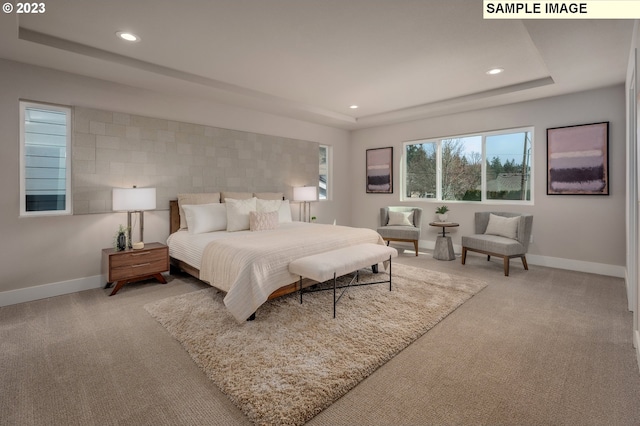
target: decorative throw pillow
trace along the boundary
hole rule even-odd
[[[180,228],[183,229],[187,228],[187,225],[185,213],[183,209],[183,205],[195,205],[199,204],[220,203],[220,193],[184,193],[182,194],[178,194],[178,199],[180,222]]]
[[[272,230],[278,228],[278,211],[273,211],[271,212],[263,212],[265,213],[251,212],[249,213],[250,231],[257,231]]]
[[[409,212],[403,212],[389,211],[389,218],[388,225],[390,226],[394,225],[407,226],[413,226],[413,211]]]
[[[264,213],[269,212],[278,211],[283,201],[275,199],[276,200],[256,199],[256,205],[257,209],[255,210],[259,213]]]
[[[517,217],[505,217],[497,215],[490,214],[487,228],[485,234],[495,235],[502,236],[507,238],[516,239],[517,237],[517,231],[518,225],[520,218],[516,216]]]
[[[227,231],[231,232],[249,229],[249,213],[256,210],[256,198],[253,197],[249,199],[240,200],[228,198],[225,201],[227,209]]]
[[[210,203],[212,204],[188,205],[183,205],[183,210],[184,208],[189,233],[194,234],[217,231],[225,231],[227,227],[226,205],[218,203]]]
[[[282,200],[278,211],[279,217],[279,222],[282,223],[288,223],[292,222],[292,218],[290,205],[289,200]]]
[[[283,193],[262,192],[264,193],[254,193],[253,196],[259,199],[268,200],[278,200],[282,201],[283,199]]]

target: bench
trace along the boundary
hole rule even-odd
[[[293,274],[300,276],[300,303],[304,292],[309,292],[325,290],[331,290],[331,288],[313,289],[303,289],[302,283],[303,277],[321,283],[333,279],[333,296],[334,302],[333,317],[336,318],[336,305],[343,294],[345,290],[336,298],[336,290],[352,286],[388,283],[391,292],[391,258],[397,256],[397,250],[391,247],[370,243],[366,243],[342,248],[309,256],[292,261],[289,265],[289,271]],[[381,262],[389,262],[389,279],[382,281],[359,283],[359,270],[372,265],[373,272],[377,272],[377,265]],[[355,272],[354,276],[349,284],[338,286],[337,281],[338,277]]]

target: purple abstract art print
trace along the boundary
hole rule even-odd
[[[547,158],[548,162],[547,189],[547,194],[554,195],[609,195],[608,162],[608,122],[590,124],[547,129]]]

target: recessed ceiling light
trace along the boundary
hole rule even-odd
[[[116,33],[121,39],[131,42],[137,42],[141,40],[140,37],[132,33],[123,31],[120,31]]]
[[[348,108],[355,109],[359,108],[358,107],[358,105],[352,105]]]
[[[490,75],[494,75],[502,73],[505,70],[501,68],[494,68],[487,71],[486,74]]]

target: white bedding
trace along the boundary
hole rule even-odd
[[[231,313],[238,321],[244,321],[262,305],[273,291],[297,281],[298,277],[289,273],[288,266],[292,260],[342,247],[364,243],[385,244],[378,233],[370,229],[296,222],[280,224],[279,228],[275,230],[255,232],[246,231],[234,232],[216,232],[192,235],[185,231],[180,231],[171,235],[168,240],[170,256],[183,261],[200,270],[200,279],[227,293],[224,302]]]

